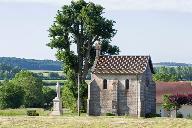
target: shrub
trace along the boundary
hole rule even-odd
[[[115,116],[115,114],[111,113],[106,113],[106,116]]]
[[[27,110],[27,115],[30,116],[39,116],[39,113],[36,112],[36,110]]]
[[[145,113],[145,118],[150,118],[157,117],[161,117],[161,115],[160,114],[148,113],[146,115]]]
[[[38,79],[32,72],[26,71],[22,71],[18,73],[17,73],[14,79],[12,80],[15,85],[20,86],[23,88],[24,92],[24,106],[27,107],[31,107],[29,108],[33,107],[37,108],[38,107],[42,107],[43,105],[43,94],[42,90],[43,84],[42,80]]]
[[[4,84],[0,87],[0,107],[1,109],[10,108],[19,108],[23,103],[24,93],[23,89],[20,86],[14,85],[12,82],[6,81],[2,83]]]
[[[179,111],[176,115],[177,118],[183,118],[183,116]]]
[[[56,96],[56,94],[55,90],[48,87],[43,87],[43,95],[44,103],[43,107],[46,109],[50,109],[53,105],[53,100]]]
[[[69,108],[72,112],[76,112],[77,110],[77,101],[74,95],[73,90],[69,87],[72,87],[75,83],[71,81],[67,81],[66,83],[65,81],[65,85],[62,90],[63,92],[62,93],[62,97],[63,103],[65,108]]]

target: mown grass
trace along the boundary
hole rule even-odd
[[[63,116],[48,116],[50,112],[51,111],[45,111],[42,109],[33,108],[41,115],[36,117],[26,116],[26,111],[30,109],[26,109],[22,108],[24,109],[12,109],[0,110],[0,128],[39,128],[43,127],[48,128],[114,128],[166,128],[191,128],[192,126],[192,121],[191,119],[167,118],[160,117],[156,118],[136,118],[125,116],[100,116],[96,117],[92,116],[88,116],[84,113],[83,112],[79,118],[76,113],[72,113],[68,110],[65,110],[65,111]]]
[[[60,116],[62,117],[56,116],[41,116],[37,117],[17,116],[13,116],[11,117],[0,117],[0,127],[7,128],[35,128],[39,128],[43,127],[48,128],[114,128],[164,128],[191,128],[192,126],[192,120],[186,119],[163,118],[146,118],[148,119],[141,118],[137,119],[137,118],[117,117],[109,117],[103,116],[99,117],[81,116],[82,117],[74,116]]]
[[[47,116],[50,112],[51,111],[47,111],[43,109],[39,108],[21,108],[23,109],[19,108],[21,109],[8,109],[0,110],[0,116],[25,116],[27,114],[27,110],[36,110],[37,114],[38,112],[40,116]]]

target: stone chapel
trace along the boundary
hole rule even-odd
[[[154,73],[151,58],[150,56],[118,56],[100,55],[101,46],[96,42],[96,55],[95,62],[92,68],[92,78],[91,82],[88,86],[88,92],[87,111],[88,115],[98,116],[100,115],[104,115],[107,113],[112,113],[116,115],[125,115],[136,116],[141,117],[148,113],[156,113],[156,98],[155,100],[156,92],[156,88],[155,83],[152,79],[152,74]]]

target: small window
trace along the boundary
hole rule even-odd
[[[105,78],[103,81],[103,89],[107,89],[107,80]]]
[[[127,78],[125,81],[125,88],[128,89],[129,89],[129,80]]]

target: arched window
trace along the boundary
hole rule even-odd
[[[103,89],[107,89],[107,80],[105,78],[103,81]]]
[[[128,89],[129,89],[129,80],[127,78],[125,81],[125,88]]]

